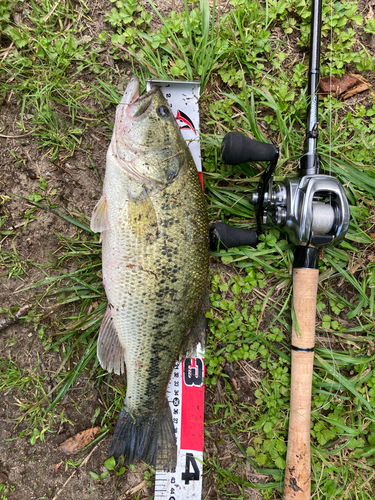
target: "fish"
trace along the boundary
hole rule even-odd
[[[128,83],[122,99],[117,107],[113,135],[107,154],[102,196],[94,208],[91,220],[91,230],[101,234],[103,279],[108,304],[99,332],[97,348],[97,357],[102,367],[117,374],[126,373],[127,386],[125,400],[117,422],[109,452],[116,460],[123,456],[125,465],[140,459],[159,470],[172,471],[176,468],[177,453],[175,433],[171,412],[166,396],[167,383],[177,360],[192,354],[198,342],[204,343],[207,304],[209,247],[207,206],[196,166],[171,110],[160,89],[154,88],[140,96],[140,81],[134,76]]]

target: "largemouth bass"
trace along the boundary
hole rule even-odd
[[[127,387],[125,401],[117,423],[109,454],[117,458],[123,455],[125,464],[141,459],[161,470],[172,470],[176,465],[176,446],[172,416],[166,397],[166,388],[176,360],[193,347],[204,333],[202,329],[207,291],[208,271],[208,225],[206,204],[195,165],[168,104],[159,89],[154,89],[140,97],[138,78],[132,78],[117,109],[113,137],[108,151],[103,193],[93,212],[90,229],[101,233],[102,241],[103,280],[108,300],[108,307],[99,332],[97,355],[102,367],[118,374],[124,373],[126,365]]]

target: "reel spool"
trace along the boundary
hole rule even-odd
[[[343,239],[348,228],[350,215],[348,202],[343,188],[340,182],[335,178],[327,175],[317,174],[293,179],[285,179],[283,183],[276,184],[271,191],[271,198],[266,209],[272,213],[273,222],[277,225],[284,225],[292,242],[296,245],[312,245],[317,247],[338,242]]]

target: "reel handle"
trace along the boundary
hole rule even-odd
[[[231,165],[236,165],[247,162],[260,161],[272,161],[278,152],[277,148],[273,144],[257,141],[246,136],[238,132],[229,132],[224,137],[221,148],[221,156],[224,163]]]
[[[244,229],[220,222],[211,224],[209,234],[210,249],[213,251],[217,251],[219,249],[225,249],[234,247],[247,245],[248,246],[256,246],[258,239],[258,235],[257,231],[250,229]]]

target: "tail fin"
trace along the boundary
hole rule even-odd
[[[171,471],[176,468],[177,454],[177,450],[171,411],[167,401],[165,409],[157,415],[153,415],[140,418],[135,418],[124,405],[117,422],[113,438],[110,447],[109,456],[114,456],[116,459],[123,455],[125,465],[134,462],[137,458],[153,466],[158,470]]]

